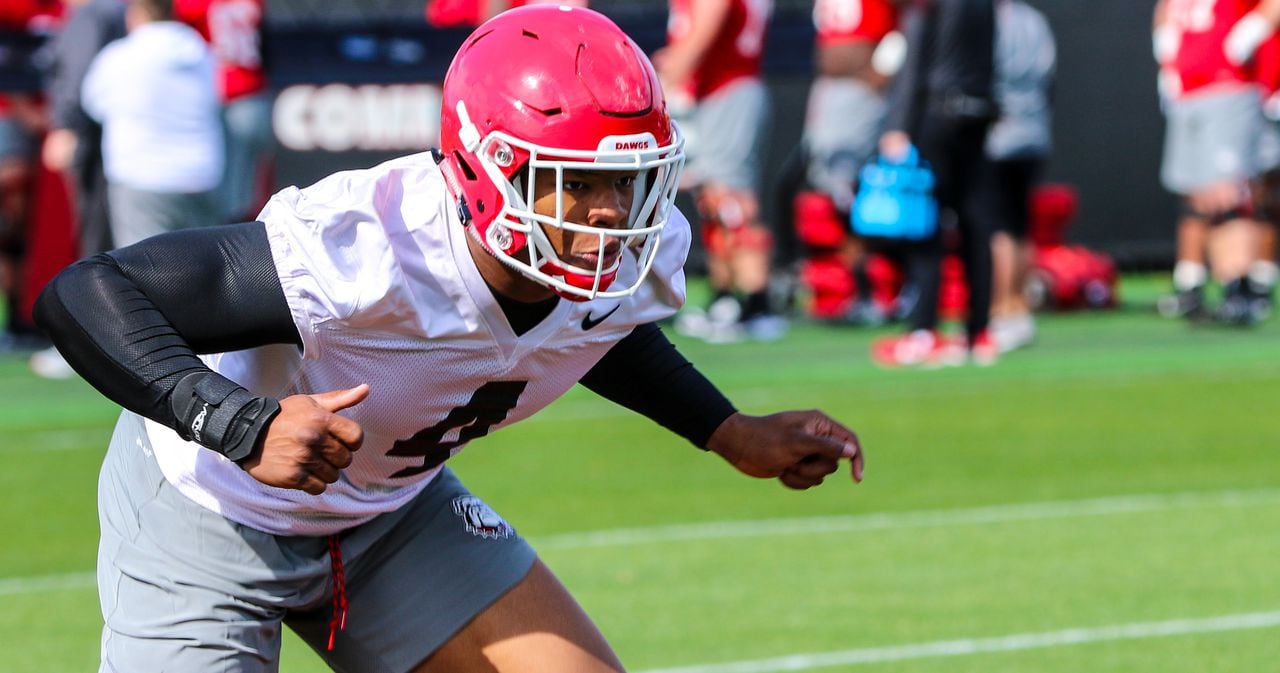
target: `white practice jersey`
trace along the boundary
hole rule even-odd
[[[434,477],[444,459],[462,449],[468,441],[527,418],[565,393],[635,326],[671,316],[685,298],[683,265],[691,242],[688,221],[674,209],[647,281],[633,296],[578,302],[563,300],[543,322],[517,337],[476,267],[444,181],[429,152],[401,158],[370,169],[335,174],[306,189],[289,188],[275,195],[262,212],[279,277],[304,347],[278,345],[203,357],[208,365],[256,394],[281,398],[371,384],[368,399],[340,413],[362,424],[366,437],[352,464],[321,496],[263,485],[218,453],[181,439],[173,430],[148,420],[147,429],[165,478],[190,499],[234,521],[279,535],[327,535],[356,525],[406,504]],[[629,254],[615,282],[623,287],[633,283],[639,269]]]

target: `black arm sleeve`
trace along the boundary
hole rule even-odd
[[[196,354],[229,351],[274,343],[301,344],[271,257],[264,224],[256,223],[193,229],[156,236],[141,243],[80,261],[56,276],[38,296],[34,316],[75,370],[107,397],[126,408],[172,428],[185,438],[239,460],[249,455],[268,422],[280,411],[277,400],[256,396],[206,367]]]
[[[676,349],[656,324],[648,323],[637,327],[606,354],[580,381],[583,385],[594,392],[622,406],[642,414],[704,449],[712,434],[721,423],[736,411],[731,402]]]

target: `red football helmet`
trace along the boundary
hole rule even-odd
[[[649,59],[611,20],[592,10],[577,7],[532,6],[506,11],[478,27],[456,54],[444,81],[441,127],[441,167],[468,231],[499,260],[565,297],[578,300],[629,295],[638,289],[652,264],[673,205],[684,159],[683,141],[668,114],[659,82]],[[562,193],[564,170],[637,171],[633,201],[625,229],[612,229],[565,221],[562,198],[557,197],[555,217],[536,214],[530,206],[536,172],[542,170],[554,171],[557,193]],[[547,226],[598,237],[597,268],[579,268],[561,261],[543,228]],[[626,288],[609,290],[623,263],[637,264],[636,281]],[[610,238],[620,238],[629,252],[605,268],[605,248]]]

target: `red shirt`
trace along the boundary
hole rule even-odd
[[[210,44],[218,63],[218,78],[222,100],[227,101],[264,91],[267,86],[261,47],[261,28],[264,10],[264,0],[174,0],[175,15],[199,31]]]
[[[691,76],[687,86],[688,92],[696,100],[701,100],[736,80],[747,77],[759,77],[761,70],[761,59],[768,20],[772,10],[772,0],[731,0],[730,10],[712,44]],[[669,42],[674,43],[684,38],[692,29],[692,6],[695,0],[670,0],[670,16],[668,28]]]
[[[33,23],[45,22],[52,23],[60,19],[63,13],[63,4],[61,0],[0,0],[0,29],[15,30],[27,30],[32,27]]]
[[[1236,66],[1227,60],[1223,47],[1227,35],[1238,20],[1257,5],[1258,0],[1168,0],[1166,22],[1180,32],[1180,43],[1173,64],[1180,82],[1179,96],[1186,96],[1206,87],[1218,85],[1246,85],[1254,80],[1253,65]]]
[[[814,22],[817,30],[816,41],[819,46],[851,42],[866,42],[877,43],[886,35],[895,29],[897,22],[896,10],[889,0],[816,0],[813,13]]]
[[[1263,87],[1265,94],[1270,94],[1280,90],[1280,33],[1277,33],[1263,43],[1254,54],[1253,64],[1255,79]]]
[[[428,0],[425,9],[426,18],[429,24],[436,27],[476,26],[483,22],[487,10],[488,0]],[[550,4],[587,7],[587,0],[510,0],[509,9],[527,5]]]

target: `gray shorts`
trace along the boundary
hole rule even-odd
[[[763,145],[766,137],[769,114],[769,102],[767,90],[760,80],[743,78],[698,102],[688,129],[688,161],[686,170],[690,183],[698,185],[709,183],[737,189],[757,191],[761,180]]]
[[[211,226],[223,223],[222,213],[217,201],[217,191],[187,193],[171,192],[155,192],[137,189],[114,183],[108,183],[108,198],[112,234],[116,247],[123,247],[162,233],[188,228]]]
[[[814,82],[809,94],[803,138],[808,155],[808,181],[818,190],[832,197],[846,211],[852,202],[854,185],[859,169],[877,149],[887,106],[884,97],[863,82],[852,78],[819,77]]]
[[[1161,177],[1163,185],[1171,192],[1185,195],[1220,182],[1249,180],[1259,172],[1258,142],[1264,123],[1261,108],[1261,95],[1255,88],[1211,92],[1175,101],[1169,105]]]
[[[345,629],[338,631],[333,651],[326,651],[334,583],[326,537],[278,537],[236,524],[188,500],[169,485],[157,468],[139,416],[125,411],[115,429],[99,480],[100,543],[97,580],[104,619],[101,672],[233,670],[244,673],[278,671],[282,623],[289,626],[337,671],[402,673],[412,669],[525,576],[536,558],[532,549],[467,491],[447,468],[410,505],[339,534],[349,608]]]

